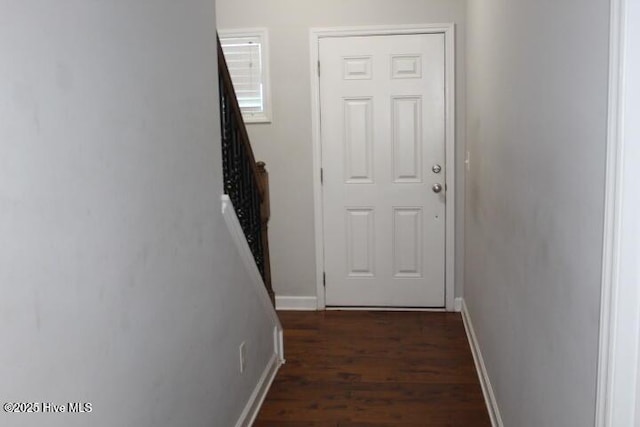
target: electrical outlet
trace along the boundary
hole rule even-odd
[[[244,373],[244,371],[246,367],[246,342],[242,342],[239,347],[239,358],[240,366],[239,364],[240,373]]]

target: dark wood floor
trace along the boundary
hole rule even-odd
[[[277,375],[254,425],[283,427],[298,426],[360,426],[491,426],[488,416],[461,318],[458,313],[336,311],[320,312],[279,312],[284,328],[286,362]]]

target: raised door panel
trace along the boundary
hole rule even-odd
[[[351,277],[371,277],[375,275],[374,256],[374,210],[370,208],[350,208],[346,210],[346,227],[347,263],[347,275]]]
[[[372,114],[373,102],[371,98],[348,98],[344,100],[344,133],[345,172],[345,183],[373,183],[373,131]]]
[[[421,121],[422,99],[418,96],[392,97],[392,139],[391,143],[393,148],[393,172],[394,182],[399,183],[418,183],[422,181],[422,130]]]
[[[395,277],[422,277],[422,258],[423,242],[422,225],[423,217],[421,208],[394,208],[393,225],[393,268]]]

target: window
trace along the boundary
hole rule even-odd
[[[268,77],[268,41],[266,29],[240,29],[236,30],[219,30],[219,36],[222,48],[243,117],[246,123],[263,123],[271,121],[269,84]]]

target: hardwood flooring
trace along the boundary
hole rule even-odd
[[[326,311],[322,312],[279,312],[284,329],[286,363],[281,368],[266,398],[254,426],[292,427],[297,426],[347,427],[402,426],[491,426],[460,314],[455,313],[409,312]]]

